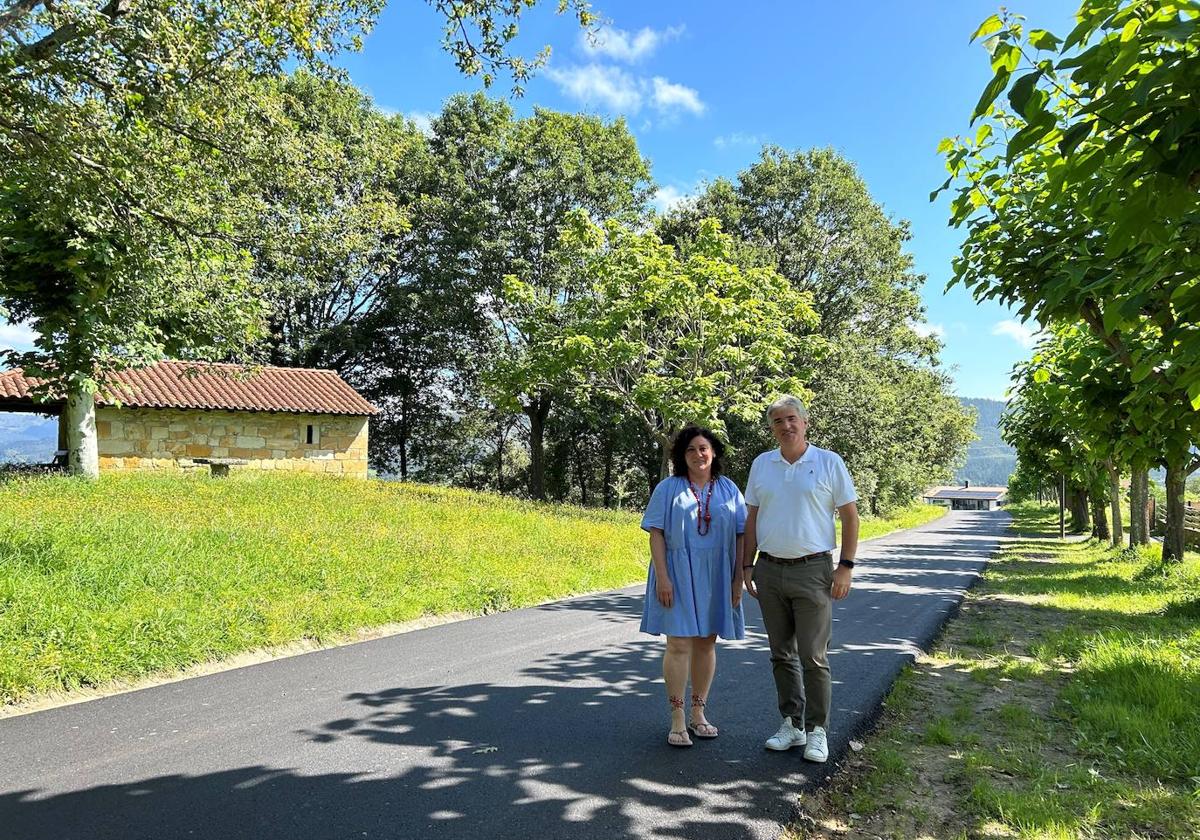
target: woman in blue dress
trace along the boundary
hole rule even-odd
[[[735,484],[721,473],[724,445],[710,430],[691,425],[676,435],[671,452],[673,475],[656,485],[640,526],[649,533],[651,557],[641,629],[644,633],[667,636],[662,668],[672,714],[668,744],[682,748],[693,745],[688,731],[700,738],[716,738],[719,730],[706,719],[705,708],[716,665],[715,638],[744,639],[744,620],[741,606],[742,576],[739,561],[746,518],[745,499]],[[690,672],[692,687],[689,717],[685,718],[685,695]]]

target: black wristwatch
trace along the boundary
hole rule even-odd
[[[839,558],[839,568],[844,567],[852,570],[855,566],[854,560],[848,560],[843,558]]]

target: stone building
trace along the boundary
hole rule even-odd
[[[265,367],[250,375],[239,366],[165,361],[149,367],[117,373],[108,395],[97,395],[95,415],[100,472],[124,470],[231,469],[300,471],[362,477],[367,475],[368,418],[379,410],[330,370]],[[34,402],[29,394],[34,383],[18,370],[0,372],[0,411],[33,411],[45,414],[62,414],[63,401]],[[59,450],[66,450],[64,424],[60,422]]]
[[[1007,502],[1007,488],[999,486],[981,486],[971,487],[968,481],[962,487],[939,486],[931,488],[922,496],[927,504],[938,504],[949,507],[953,510],[997,510]]]

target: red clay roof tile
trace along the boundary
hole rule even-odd
[[[265,367],[246,378],[235,376],[248,370],[240,365],[164,361],[148,367],[120,372],[113,376],[112,400],[96,399],[100,405],[117,401],[128,407],[155,408],[180,408],[369,415],[378,413],[378,409],[359,394],[334,371],[298,368]],[[26,401],[37,380],[25,377],[20,370],[0,372],[0,407],[6,401]]]

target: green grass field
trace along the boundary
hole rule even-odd
[[[0,703],[13,704],[47,693],[165,674],[244,652],[296,642],[336,643],[364,629],[436,615],[483,614],[643,581],[649,550],[637,514],[527,503],[505,497],[423,485],[282,476],[236,475],[226,480],[148,475],[113,475],[93,483],[63,477],[0,482]],[[903,527],[924,509],[893,521],[869,521],[874,532]]]
[[[1189,553],[1184,563],[1163,568],[1158,562],[1160,546],[1120,551],[1091,540],[1057,540],[1057,509],[1018,504],[1012,507],[1014,533],[946,629],[933,652],[903,674],[886,702],[883,722],[828,793],[814,797],[808,811],[818,825],[854,825],[860,836],[894,837],[1149,838],[1200,837],[1200,555]],[[792,835],[812,839],[842,836],[836,831],[810,830],[798,825]]]

